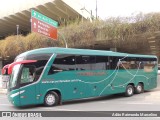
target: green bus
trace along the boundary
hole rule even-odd
[[[65,101],[67,101],[85,98],[104,96],[113,94],[122,93],[129,97],[136,93],[138,94],[143,92],[145,90],[149,90],[157,87],[157,69],[158,71],[157,57],[150,55],[142,55],[122,53],[109,51],[91,50],[86,49],[82,49],[60,48],[53,47],[49,48],[44,48],[28,51],[17,56],[14,62],[3,67],[2,74],[9,74],[10,76],[8,91],[8,98],[11,103],[15,106],[20,106],[40,104],[44,104],[47,106],[54,106],[58,104],[61,104]]]

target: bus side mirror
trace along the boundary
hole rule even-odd
[[[8,68],[10,64],[5,65],[2,69],[2,75],[8,75]]]
[[[8,75],[8,68],[5,69],[1,71],[3,71],[2,74],[4,75]]]

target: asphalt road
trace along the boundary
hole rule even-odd
[[[0,94],[0,111],[87,111],[111,111],[160,111],[160,75],[158,78],[158,87],[155,89],[145,92],[141,94],[135,94],[134,96],[130,97],[124,97],[124,95],[122,94],[113,95],[105,97],[90,99],[76,101],[68,102],[62,103],[64,104],[60,106],[50,107],[46,107],[42,105],[26,107],[24,108],[17,108],[8,102],[6,95],[2,94]],[[91,114],[96,114],[98,115],[100,113],[94,113],[94,112]]]

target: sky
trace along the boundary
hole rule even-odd
[[[97,0],[97,15],[101,18],[105,19],[106,18],[111,17],[115,17],[122,16],[120,17],[132,16],[137,14],[141,12],[144,13],[156,12],[160,12],[160,0]],[[95,15],[96,1],[96,0],[81,0],[83,1],[83,5],[90,10],[92,10],[94,15]]]
[[[100,18],[104,19],[110,17],[124,16],[128,16],[135,15],[141,12],[143,13],[156,12],[160,12],[160,0],[97,0],[97,6],[98,14],[97,14]],[[0,0],[1,4],[0,5],[0,13],[1,17],[4,13],[4,16],[8,13],[12,12],[13,10],[9,8],[13,8],[14,6],[14,10],[15,12],[20,10],[23,6],[27,6],[29,7],[33,5],[35,5],[38,3],[35,1],[38,1],[42,3],[45,1],[53,1],[51,0]],[[92,10],[92,11],[95,16],[96,0],[78,0],[76,0],[78,1],[88,10]],[[4,12],[4,10],[7,10],[7,12]]]

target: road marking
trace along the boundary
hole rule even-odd
[[[152,103],[142,103],[130,102],[125,103],[128,104],[140,104],[144,105],[145,104],[149,105],[150,104],[154,104]]]
[[[98,102],[101,103],[105,103],[105,104],[110,102]]]
[[[117,103],[113,103],[116,104],[141,104],[145,105],[148,104],[146,105],[152,104],[154,103],[142,103],[130,102],[124,103],[126,102],[119,102]],[[108,102],[99,102],[105,104],[111,104]]]
[[[79,110],[73,109],[74,110],[70,109],[58,109],[56,110],[65,111],[81,111],[83,110]]]
[[[68,109],[56,108],[42,108],[45,109],[52,110],[65,111],[84,111],[82,110],[78,110]]]
[[[10,104],[0,104],[0,106],[13,106]]]

